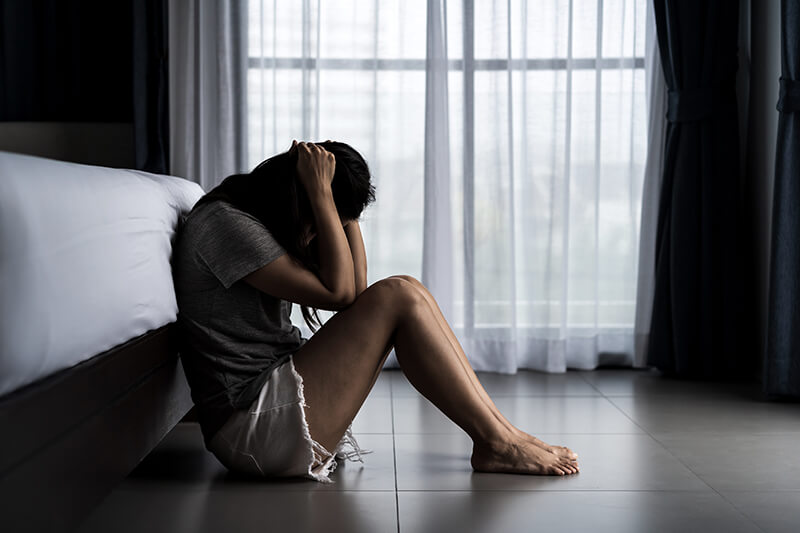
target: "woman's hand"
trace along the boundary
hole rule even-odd
[[[307,192],[313,214],[313,220],[306,221],[314,225],[305,231],[307,238],[310,231],[316,231],[316,248],[319,260],[319,279],[329,292],[329,300],[344,305],[349,305],[355,296],[354,266],[347,239],[342,226],[342,221],[339,217],[331,188],[335,170],[335,157],[323,148],[312,143],[299,143],[293,141],[290,153],[294,150],[298,154],[297,166],[298,178]]]
[[[335,169],[335,156],[320,146],[310,143],[293,141],[291,150],[296,150],[298,155],[297,168],[299,179],[309,196],[321,193],[329,192],[334,175]]]

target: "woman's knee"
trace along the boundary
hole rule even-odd
[[[391,276],[380,280],[371,285],[367,290],[372,292],[381,305],[390,306],[395,310],[407,315],[427,305],[425,298],[412,281],[407,280],[402,277],[396,276]]]
[[[400,275],[393,275],[389,277],[401,279],[417,287],[426,290],[428,289],[416,278],[412,276],[408,275],[398,274]]]

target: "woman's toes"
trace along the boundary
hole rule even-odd
[[[566,447],[563,446],[559,447],[567,456],[573,459],[577,459],[578,457],[577,453],[574,452],[568,448]]]

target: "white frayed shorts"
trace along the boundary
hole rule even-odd
[[[301,476],[325,483],[333,483],[329,476],[337,466],[336,459],[356,460],[363,463],[361,455],[372,452],[360,448],[349,427],[332,454],[311,437],[303,408],[305,404],[302,376],[296,371],[291,356],[288,361],[274,370],[263,386],[258,397],[249,408],[236,411],[214,436],[209,444],[209,449],[229,470],[267,477],[280,477]],[[344,452],[345,445],[351,449]]]

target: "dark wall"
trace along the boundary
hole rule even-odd
[[[133,117],[132,83],[132,0],[0,0],[0,121],[69,121],[92,122],[131,122]]]
[[[115,139],[130,139],[122,151],[130,155],[131,167],[165,174],[168,167],[168,93],[167,0],[0,0],[0,121],[6,125],[0,132],[0,149],[19,149],[14,142],[15,132],[27,123],[50,123],[41,133],[52,140],[67,139],[76,129],[65,125],[76,123],[93,124],[94,139],[102,139],[105,129],[102,124],[114,124]],[[26,153],[66,153],[74,143],[51,144],[44,147],[32,146]],[[83,149],[76,157],[88,161],[106,161],[102,154],[85,153]]]

